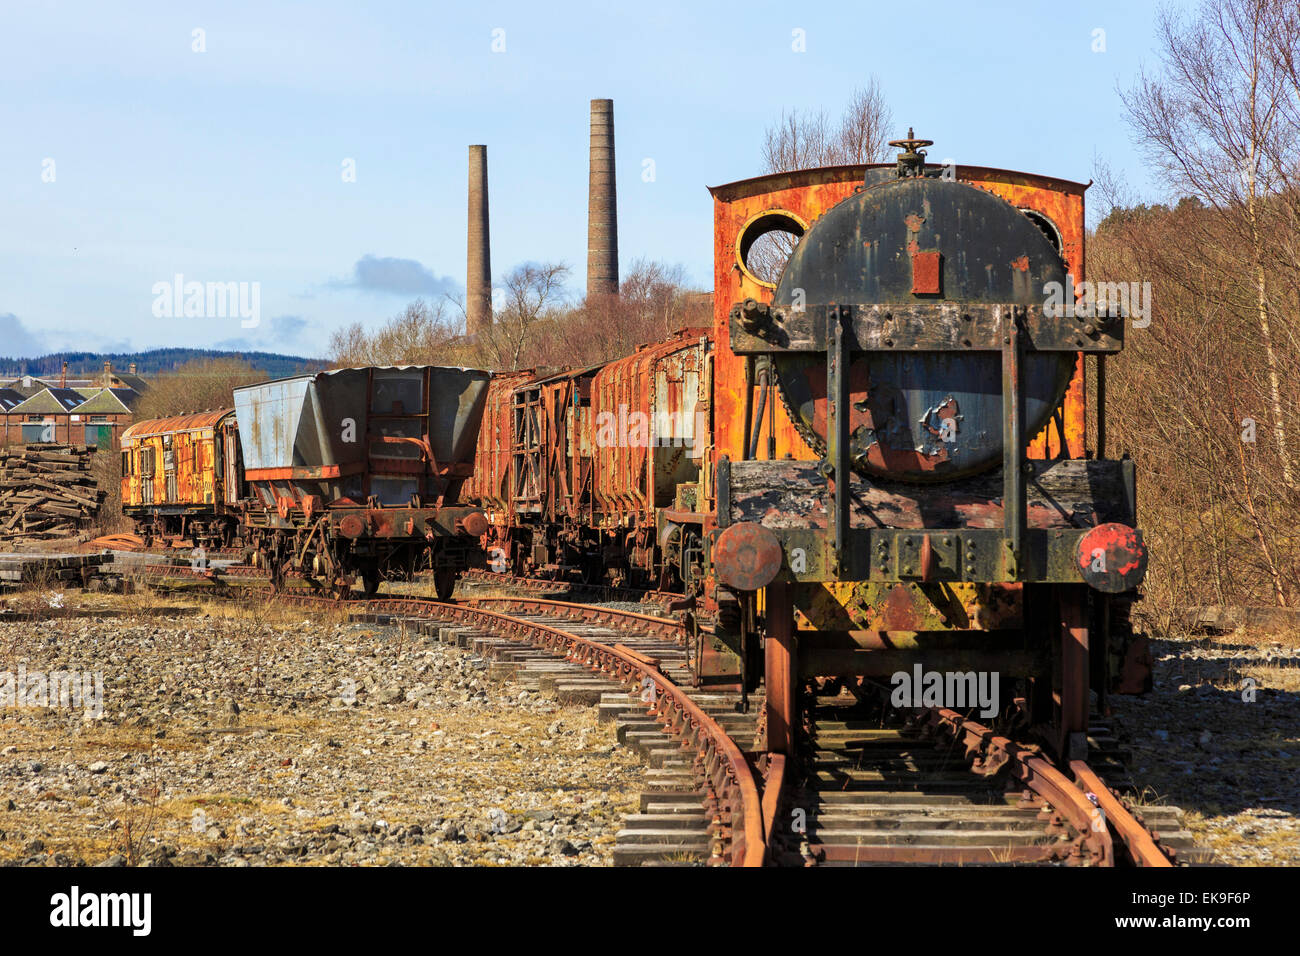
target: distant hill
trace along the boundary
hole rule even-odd
[[[190,348],[164,348],[139,352],[119,353],[71,352],[53,353],[34,358],[20,359],[0,357],[0,379],[12,379],[26,374],[46,378],[59,375],[64,361],[68,362],[68,372],[70,377],[89,377],[101,372],[105,361],[110,361],[116,371],[126,372],[132,362],[136,364],[136,374],[148,378],[170,371],[191,360],[237,357],[266,372],[269,378],[277,378],[327,368],[326,360],[300,356],[256,351],[241,352]]]

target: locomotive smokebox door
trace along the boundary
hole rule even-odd
[[[994,468],[1003,462],[1002,326],[1013,308],[1028,316],[1030,342],[1050,327],[1042,312],[1052,282],[1065,287],[1065,265],[1053,244],[1034,222],[1009,202],[971,185],[915,173],[873,185],[829,210],[799,243],[784,270],[771,309],[781,319],[763,332],[773,348],[779,391],[801,436],[820,454],[826,454],[827,384],[824,332],[832,306],[849,311],[849,461],[863,475],[912,481],[948,480]],[[1025,355],[1023,366],[1024,422],[1026,434],[1034,435],[1046,424],[1068,387],[1076,358],[1071,351],[1034,349]]]

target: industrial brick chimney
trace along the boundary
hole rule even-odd
[[[467,289],[466,306],[467,334],[471,339],[492,326],[492,317],[487,158],[485,145],[469,145]]]
[[[589,297],[619,294],[613,102],[609,99],[592,99],[590,107],[589,214],[588,243],[587,292]]]

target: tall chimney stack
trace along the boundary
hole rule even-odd
[[[467,333],[471,339],[492,326],[492,317],[487,158],[486,145],[469,145],[468,209],[467,297],[466,301]]]
[[[590,106],[589,214],[587,284],[587,296],[617,295],[619,288],[613,104],[611,99],[592,99]]]

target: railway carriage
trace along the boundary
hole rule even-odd
[[[232,409],[221,409],[186,415],[140,421],[127,428],[121,436],[121,497],[123,514],[134,521],[148,547],[157,539],[186,538],[206,547],[228,547],[238,538],[239,500],[242,491],[241,465]]]

